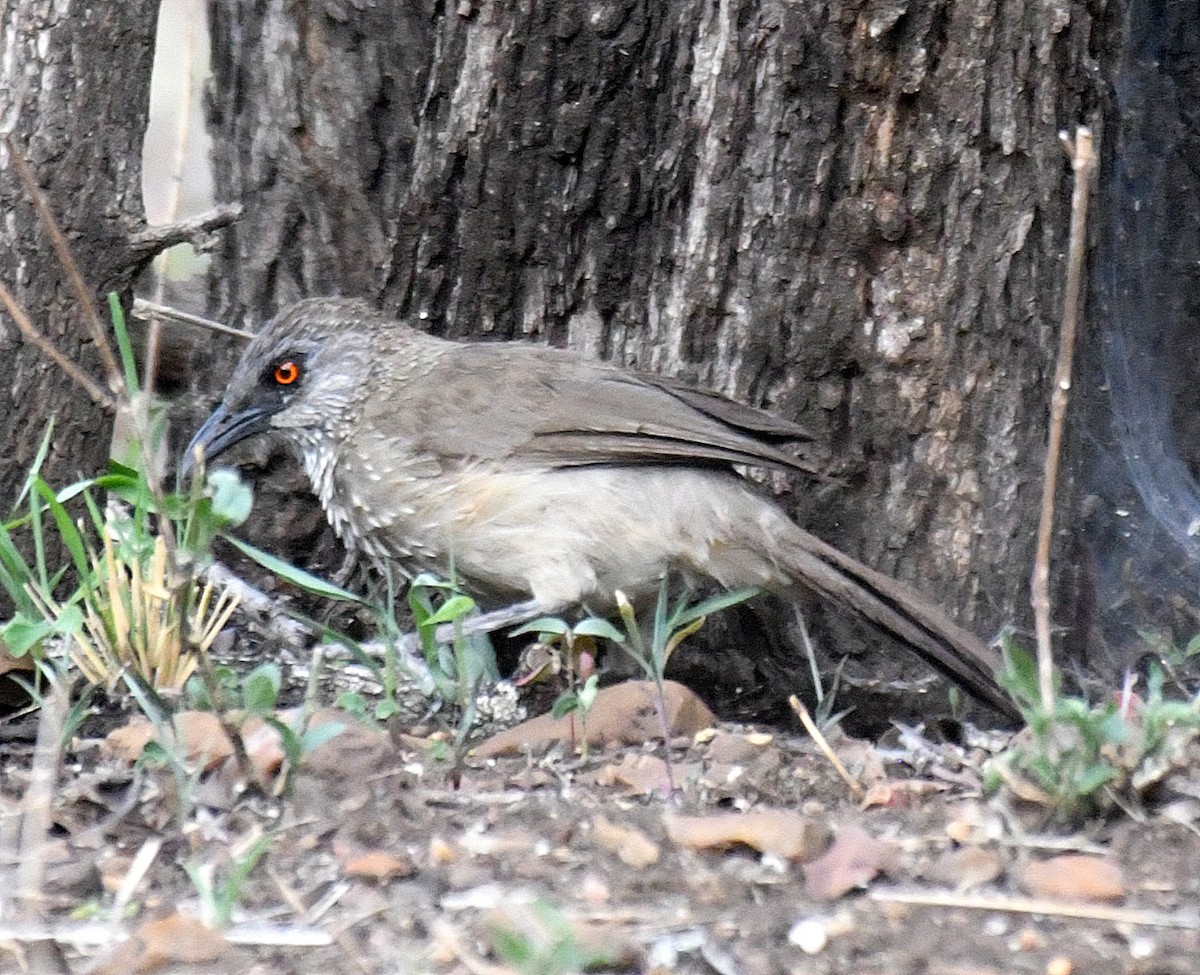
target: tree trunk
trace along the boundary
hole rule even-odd
[[[888,573],[916,583],[981,634],[1025,622],[1069,212],[1070,172],[1057,132],[1098,119],[1107,92],[1093,60],[1096,3],[965,0],[788,3],[741,0],[608,0],[596,3],[370,5],[344,0],[319,0],[302,6],[211,3],[215,68],[211,98],[218,186],[248,210],[219,255],[212,293],[216,313],[257,322],[294,297],[322,293],[360,294],[447,335],[545,340],[644,368],[692,378],[820,430],[830,445],[833,483],[794,495],[797,517],[822,537]]]
[[[27,161],[98,300],[109,290],[127,288],[136,267],[147,258],[131,248],[131,235],[144,224],[141,197],[141,141],[146,127],[157,2],[66,2],[62,0],[19,0],[4,5],[0,46],[0,127]],[[110,419],[42,354],[23,340],[13,321],[0,310],[0,358],[6,369],[0,390],[0,516],[6,516],[31,466],[50,417],[57,419],[44,474],[51,483],[63,483],[102,469],[108,455]],[[70,285],[13,166],[8,145],[0,142],[0,276],[36,325],[105,388],[97,356]]]

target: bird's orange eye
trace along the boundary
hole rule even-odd
[[[300,377],[301,371],[299,364],[293,361],[289,360],[280,363],[276,366],[273,374],[276,382],[280,385],[286,386],[294,384]]]

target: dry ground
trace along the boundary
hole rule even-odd
[[[455,767],[434,725],[381,729],[338,718],[345,730],[308,754],[283,797],[248,786],[248,768],[229,758],[188,780],[163,769],[137,772],[105,733],[128,723],[132,708],[93,717],[73,743],[55,785],[46,844],[17,831],[30,809],[31,723],[10,720],[3,750],[4,841],[26,859],[4,884],[8,892],[37,886],[37,904],[7,899],[0,917],[0,971],[274,973],[383,972],[567,972],[590,964],[597,970],[764,973],[1168,973],[1200,972],[1200,849],[1193,799],[1135,819],[1122,814],[1070,836],[1046,831],[1010,803],[981,793],[981,767],[997,738],[981,734],[965,745],[937,744],[897,730],[875,744],[833,734],[833,748],[864,795],[855,795],[808,736],[773,728],[713,725],[702,706],[680,690],[668,769],[651,697],[629,684],[599,701],[588,726],[603,737],[584,758],[521,724],[522,754],[470,755]],[[194,924],[203,907],[187,863],[218,890],[261,835],[266,852],[228,901],[233,917],[227,940]],[[210,753],[221,732],[200,720],[196,748]],[[246,732],[251,764],[260,759],[267,734]]]

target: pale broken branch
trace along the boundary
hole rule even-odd
[[[861,800],[865,795],[865,791],[860,783],[850,774],[831,747],[823,733],[819,729],[806,708],[796,695],[791,695],[788,699],[789,704],[825,757],[847,785],[856,799]]]
[[[138,298],[134,300],[132,315],[143,320],[157,318],[192,325],[235,337],[248,340],[254,338],[254,333],[223,324],[214,320],[178,310],[170,306]]]
[[[1081,902],[1060,901],[1044,898],[963,894],[947,890],[912,890],[879,888],[869,891],[870,899],[877,901],[936,907],[945,907],[1025,914],[1033,914],[1125,924],[1200,930],[1200,913],[1194,910],[1164,911],[1123,907]]]
[[[1081,298],[1086,246],[1086,226],[1091,183],[1096,164],[1095,140],[1089,128],[1080,125],[1073,140],[1060,136],[1071,157],[1074,179],[1063,312],[1058,353],[1052,391],[1050,420],[1041,509],[1033,576],[1031,582],[1031,600],[1034,611],[1037,648],[1039,693],[1043,710],[1052,710],[1054,695],[1049,585],[1050,573],[1050,551],[1053,532],[1054,506],[1067,406],[1073,373],[1073,358]]]
[[[203,213],[173,222],[146,228],[133,235],[130,241],[131,250],[139,260],[149,260],[164,250],[181,243],[191,243],[195,246],[214,231],[227,226],[235,221],[243,211],[241,203],[222,203]]]

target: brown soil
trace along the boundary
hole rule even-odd
[[[1200,849],[1193,798],[1135,820],[1122,813],[1069,836],[1044,831],[1004,799],[982,795],[982,767],[998,737],[978,734],[970,745],[935,744],[918,735],[893,733],[877,744],[832,734],[832,747],[867,797],[856,797],[807,735],[730,725],[673,740],[668,771],[661,741],[596,746],[583,758],[564,744],[537,743],[525,754],[448,761],[445,736],[426,727],[380,729],[353,724],[306,756],[286,796],[263,795],[231,759],[189,782],[160,769],[137,774],[97,738],[129,717],[116,711],[71,744],[49,812],[53,827],[44,849],[17,837],[18,813],[27,813],[33,744],[11,738],[4,746],[5,841],[20,856],[37,858],[38,904],[10,903],[0,919],[0,971],[180,971],[290,973],[367,972],[569,972],[590,964],[597,970],[766,973],[1184,973],[1200,971]],[[250,872],[233,904],[229,941],[209,941],[181,917],[199,914],[200,902],[184,863],[212,871],[218,885],[256,837],[270,834],[268,851]],[[78,917],[105,917],[146,842],[162,843],[134,890],[124,921],[98,935]],[[704,839],[704,830],[725,828],[734,815],[741,843]],[[1038,879],[1028,866],[1044,860],[1058,878]],[[1066,852],[1089,859],[1055,861]],[[838,853],[822,855],[836,836]]]

